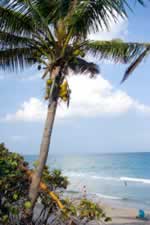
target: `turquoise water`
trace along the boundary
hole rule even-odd
[[[98,196],[103,199],[107,201],[112,201],[123,206],[139,207],[146,208],[150,209],[150,153],[126,153],[124,154],[105,154],[83,155],[60,155],[50,156],[47,163],[51,168],[58,168],[62,170],[64,174],[69,177],[70,184],[67,190],[71,193],[76,192],[82,192],[84,184],[86,187],[88,195]],[[31,163],[38,157],[34,156],[25,156],[26,160]]]

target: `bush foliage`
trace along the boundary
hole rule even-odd
[[[0,146],[0,224],[13,225],[19,223],[16,221],[20,221],[21,216],[25,213],[26,209],[30,207],[30,202],[28,198],[28,193],[30,184],[30,180],[28,176],[25,172],[25,168],[29,170],[29,166],[23,157],[16,153],[9,152],[3,143]],[[59,170],[54,170],[50,172],[48,167],[46,165],[43,175],[42,179],[46,184],[49,187],[50,191],[55,191],[60,188],[67,188],[68,182],[67,178],[63,176]],[[40,201],[43,206],[40,214],[42,219],[42,211],[44,214],[44,210],[47,210],[50,214],[56,206],[56,205],[47,194],[41,190],[39,191]]]
[[[26,212],[31,206],[31,204],[28,198],[28,193],[31,180],[27,174],[25,170],[29,170],[29,166],[22,156],[16,153],[13,153],[8,150],[3,143],[0,146],[0,224],[7,225],[28,225],[27,223],[23,223],[22,219]],[[69,199],[61,199],[62,204],[64,205],[64,209],[60,210],[55,202],[51,198],[49,194],[39,189],[39,195],[38,202],[34,208],[32,221],[29,225],[56,225],[75,224],[73,225],[83,224],[87,224],[89,221],[103,219],[103,221],[109,221],[111,218],[106,217],[101,207],[97,204],[85,199],[81,199],[80,201],[76,202]],[[50,171],[48,167],[46,166],[43,173],[42,180],[48,187],[50,191],[55,191],[60,199],[61,188],[66,189],[68,185],[68,178],[63,176],[60,170],[54,170]],[[36,168],[38,162],[34,162],[34,167]],[[34,169],[31,170],[34,172]]]

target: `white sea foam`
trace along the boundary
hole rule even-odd
[[[150,179],[137,178],[125,177],[121,177],[120,180],[123,181],[134,182],[139,183],[150,184]]]
[[[89,175],[85,173],[83,173],[69,172],[68,172],[67,172],[62,173],[66,176],[71,177],[84,177]]]
[[[118,197],[116,196],[106,195],[99,193],[88,193],[88,196],[91,197],[91,195],[93,199],[94,197],[95,196],[103,199],[118,200],[124,200],[124,198]],[[73,194],[83,195],[82,194],[82,192],[73,190],[74,189],[71,189],[64,192],[74,195]]]
[[[101,198],[113,200],[124,200],[122,198],[114,196],[107,195],[99,194],[101,193],[96,193],[97,196]]]
[[[137,183],[149,184],[150,186],[150,179],[139,178],[129,177],[106,177],[95,175],[91,175],[87,173],[81,173],[71,172],[67,172],[69,173],[65,173],[65,175],[71,178],[71,177],[75,177],[92,179],[98,180],[113,181],[120,182],[120,181],[122,182],[123,181]]]

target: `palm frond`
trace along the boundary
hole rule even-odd
[[[89,73],[91,77],[93,77],[97,74],[99,73],[99,69],[97,65],[91,62],[87,62],[87,61],[78,57],[72,61],[69,62],[68,66],[76,73]]]
[[[98,73],[98,68],[95,64],[87,62],[83,59],[79,58],[81,54],[73,55],[78,47],[84,52],[91,52],[95,55],[97,55],[101,58],[110,58],[119,62],[128,62],[132,59],[140,55],[144,49],[143,45],[133,43],[119,43],[114,41],[110,42],[85,42],[87,33],[91,31],[91,27],[95,31],[103,27],[108,27],[109,21],[113,18],[116,22],[118,15],[125,17],[126,15],[126,7],[128,7],[128,0],[118,0],[114,1],[108,0],[88,0],[84,1],[76,0],[16,0],[7,0],[7,4],[0,7],[0,48],[1,46],[0,57],[1,68],[8,68],[12,69],[19,68],[23,68],[25,64],[34,63],[36,59],[39,62],[46,64],[45,62],[54,63],[61,56],[66,62],[69,62],[69,66],[76,71],[85,72],[89,72],[92,74]],[[54,33],[52,28],[57,28],[60,21],[65,25],[65,35],[59,32],[62,45],[59,45],[59,39],[53,36]],[[145,0],[137,0],[138,3],[144,4]],[[69,60],[77,57],[76,60]]]
[[[37,30],[41,30],[45,32],[45,34],[49,40],[55,42],[53,35],[51,32],[51,28],[50,30],[48,25],[49,20],[45,17],[43,16],[43,12],[39,6],[43,5],[43,4],[37,0],[15,0],[12,2],[11,0],[8,8],[15,10],[14,9],[20,12],[24,15],[24,14],[30,16],[32,18],[32,22],[34,26]],[[50,12],[49,13],[50,15]]]
[[[31,17],[27,16],[22,14],[18,11],[11,10],[11,9],[0,6],[0,30],[2,31],[9,32],[14,34],[25,35],[31,35],[32,32],[34,32],[34,25]]]
[[[33,45],[31,44],[35,44],[36,46],[36,41],[30,38],[26,37],[22,37],[18,35],[16,35],[9,33],[0,31],[0,46],[3,50],[3,48],[8,48],[23,47],[28,47]]]
[[[46,0],[29,0],[31,1],[23,0],[12,0],[14,1],[8,0],[11,2],[11,6],[16,9],[20,12],[26,14],[31,13],[35,17],[39,16],[35,13],[33,9],[31,11],[31,8],[27,2],[30,2],[36,9],[40,13],[40,18],[42,17],[47,20],[49,24],[57,23],[60,19],[64,19],[64,22],[66,22],[66,17],[69,27],[73,27],[75,33],[84,34],[84,36],[91,31],[91,27],[95,31],[99,30],[98,29],[106,27],[109,28],[109,23],[112,19],[116,21],[118,20],[118,14],[122,17],[126,17],[126,9],[129,5],[127,0],[119,0],[115,1],[105,0],[95,0],[97,1],[89,0],[83,1],[75,0],[77,1],[67,0],[50,0],[52,1]],[[144,6],[144,0],[143,0],[135,0]],[[74,10],[71,9],[73,4]],[[69,14],[71,18],[68,18]],[[70,10],[72,12],[70,15]],[[76,4],[73,3],[76,2]]]
[[[88,36],[86,35],[92,31],[90,30],[97,31],[100,29],[105,29],[105,28],[109,29],[109,25],[112,20],[116,21],[117,22],[120,15],[123,18],[127,17],[127,13],[126,12],[127,8],[130,8],[129,4],[131,4],[131,1],[125,0],[117,0],[113,1],[107,0],[97,0],[95,1],[91,0],[88,0],[84,1],[76,1],[78,2],[74,11],[73,15],[71,15],[69,22],[70,26],[74,29],[75,33],[79,33],[79,34],[84,36],[84,37]],[[143,5],[145,1],[141,0],[136,1]]]
[[[58,21],[59,21],[59,19],[65,18],[66,14],[67,15],[70,5],[72,1],[73,0],[60,0],[62,1],[58,0],[59,1],[54,0],[48,1],[50,0],[36,0],[36,5],[38,9],[43,17],[48,19],[50,24],[52,22],[54,23]]]
[[[25,67],[33,64],[33,60],[31,60],[34,54],[34,50],[30,48],[13,48],[15,49],[11,49],[1,50],[0,53],[0,68],[4,70],[10,70],[12,71],[20,69],[24,69]]]
[[[23,16],[24,15],[32,17],[33,15],[33,13],[32,8],[28,6],[27,1],[28,0],[7,0],[7,1],[4,6],[6,7],[4,8],[10,9],[16,12],[20,12]],[[37,0],[30,0],[30,2],[34,2]]]
[[[133,59],[134,61],[149,45],[150,47],[150,43],[128,43],[124,42],[121,40],[115,39],[117,40],[107,41],[93,41],[85,42],[85,44],[83,48],[86,53],[90,53],[97,57],[99,57],[99,59],[108,59],[114,61],[115,63],[119,62],[124,63],[131,63]]]
[[[125,73],[122,80],[121,79],[121,83],[122,83],[128,79],[128,78],[131,74],[137,67],[147,55],[150,51],[150,48],[146,48],[148,49],[145,49],[137,59],[129,66],[125,72]]]

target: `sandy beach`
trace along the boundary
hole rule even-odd
[[[97,199],[96,203],[100,204],[106,214],[106,216],[111,217],[112,221],[111,222],[103,223],[100,222],[99,224],[104,225],[102,224],[109,225],[150,225],[150,210],[145,210],[145,212],[146,220],[144,220],[136,218],[138,214],[138,208],[125,207],[119,206],[115,203],[113,204],[112,202],[108,203],[109,202],[104,202],[103,200]],[[37,204],[36,210],[35,211],[35,215],[39,214],[40,211],[38,210],[41,210],[41,204]],[[74,198],[73,197],[72,202],[77,205],[80,200],[80,198]],[[98,225],[98,223],[93,221],[94,222],[89,222],[88,225]],[[52,218],[53,220],[53,216],[49,218],[49,220],[50,222]]]
[[[125,205],[124,204],[123,202],[111,201],[107,201],[99,197],[95,197],[95,195],[91,197],[88,197],[88,199],[99,204],[103,209],[106,214],[106,216],[111,217],[112,221],[110,222],[105,223],[105,224],[112,225],[150,225],[150,209],[148,209],[144,210],[146,219],[144,220],[135,217],[139,216],[138,215],[139,209],[138,207],[136,208]],[[76,204],[80,201],[81,197],[74,197],[72,194],[71,199],[73,200],[74,204]],[[97,223],[95,223],[91,222],[93,223],[88,223],[88,225],[97,225]],[[69,195],[68,197],[70,197]]]
[[[144,220],[138,219],[136,217],[138,213],[138,209],[130,208],[123,208],[113,207],[109,205],[104,204],[103,206],[108,217],[109,216],[113,219],[111,220],[113,221],[108,224],[115,225],[150,225],[150,210],[149,212],[147,211],[145,212],[147,217],[149,218],[148,220]]]

